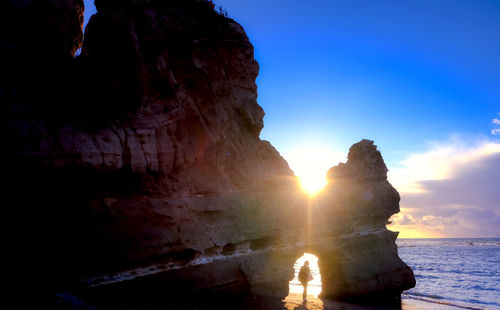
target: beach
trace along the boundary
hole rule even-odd
[[[417,283],[415,287],[402,293],[403,300],[409,300],[407,304],[412,304],[414,300],[427,302],[433,305],[447,304],[468,309],[500,309],[498,294],[500,290],[500,261],[500,238],[451,238],[449,239],[397,239],[398,254],[413,270]]]
[[[362,305],[358,305],[350,303],[328,299],[316,297],[312,295],[309,295],[306,302],[302,302],[302,294],[292,293],[284,299],[284,308],[288,310],[339,310],[343,309],[348,310],[387,310],[392,308],[373,307]],[[463,308],[447,305],[429,302],[413,299],[402,299],[401,309],[406,310],[444,310],[463,309]]]
[[[500,274],[498,256],[500,249],[500,238],[465,238],[463,239],[397,239],[398,253],[403,261],[409,264],[414,272],[417,280],[416,287],[404,292],[402,298],[401,308],[410,310],[445,309],[500,309],[497,296],[499,289]],[[284,300],[286,309],[384,309],[343,303],[341,302],[317,297],[321,291],[321,275],[317,264],[318,260],[315,256],[307,253],[295,263],[295,277],[290,283],[290,295]],[[310,261],[311,271],[314,278],[309,284],[308,289],[309,294],[307,303],[302,304],[302,287],[297,277],[298,270],[306,259]]]
[[[456,310],[465,308],[455,306],[430,302],[408,298],[403,298],[401,304],[401,308],[394,308],[355,304],[351,303],[324,298],[320,298],[313,295],[308,295],[307,301],[302,301],[302,294],[294,293],[290,293],[285,299],[281,300],[271,298],[259,297],[249,297],[233,304],[233,309],[241,309],[278,310],[389,310],[393,309],[412,310]],[[222,304],[213,300],[210,305],[206,304],[207,308],[213,307],[226,309],[228,305],[227,303]],[[198,309],[206,309],[202,307]]]
[[[500,275],[499,260],[500,238],[446,238],[444,239],[397,239],[398,253],[402,260],[412,268],[417,282],[416,287],[402,293],[402,309],[500,309],[498,298]],[[297,278],[297,271],[307,258],[310,262],[314,280],[309,283],[309,294],[318,296],[321,291],[321,276],[317,263],[317,258],[311,255],[306,254],[296,262],[294,267],[296,271],[295,277],[290,283],[290,293],[301,294],[302,288]],[[314,299],[310,298],[311,304]]]

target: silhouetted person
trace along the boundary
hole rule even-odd
[[[312,279],[312,278],[309,266],[309,261],[305,261],[303,266],[300,269],[299,273],[298,278],[304,288],[303,293],[303,299],[304,301],[307,300],[307,289],[308,281]]]

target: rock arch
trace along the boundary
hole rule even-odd
[[[7,207],[10,229],[19,233],[13,239],[11,253],[18,279],[33,278],[42,281],[35,287],[77,287],[89,294],[111,290],[118,291],[146,284],[197,291],[236,290],[282,297],[286,296],[295,257],[306,250],[317,254],[321,263],[324,295],[332,297],[394,296],[416,284],[411,269],[399,259],[395,242],[397,234],[385,228],[388,218],[399,211],[399,194],[387,181],[387,168],[372,141],[364,140],[351,147],[347,162],[331,169],[327,175],[333,182],[313,202],[313,209],[309,208],[308,199],[299,189],[287,163],[270,143],[259,138],[264,112],[257,102],[257,87],[255,83],[259,68],[251,44],[242,27],[233,20],[216,12],[213,3],[207,0],[164,1],[160,0],[100,0],[86,32],[81,55],[74,59],[74,53],[82,44],[82,0],[7,1],[0,20],[13,29],[22,31],[0,39],[2,76],[0,99],[5,111],[7,165],[3,177],[9,181],[4,190],[17,200]],[[36,264],[32,264],[33,253],[45,253]],[[33,46],[44,46],[34,53]]]
[[[319,258],[315,254],[308,252],[304,252],[294,263],[294,276],[289,283],[289,295],[292,293],[298,293],[302,294],[303,290],[302,286],[298,278],[298,275],[303,264],[308,259],[311,272],[313,279],[308,282],[308,295],[314,295],[318,296],[321,292],[320,290],[318,291],[318,283],[320,284],[319,287],[321,289],[322,287],[322,282],[320,269],[318,263]],[[314,270],[317,270],[319,274],[315,274]]]
[[[363,140],[351,147],[347,162],[330,169],[327,176],[332,180],[323,192],[311,200],[305,197],[299,200],[295,196],[294,201],[299,201],[295,211],[282,220],[294,228],[293,232],[282,239],[277,237],[270,249],[276,250],[275,254],[286,256],[276,260],[270,259],[273,272],[269,272],[272,283],[265,286],[286,287],[288,283],[281,277],[277,276],[282,268],[289,268],[288,275],[293,277],[293,264],[305,251],[318,256],[322,277],[323,290],[321,295],[327,297],[349,299],[363,296],[364,300],[391,300],[400,296],[401,292],[414,286],[415,282],[412,270],[399,258],[395,242],[398,233],[387,230],[386,225],[393,214],[399,212],[399,193],[388,183],[386,175],[387,169],[379,152],[371,140]],[[267,290],[258,290],[259,294],[265,294]],[[278,265],[285,262],[285,267]]]

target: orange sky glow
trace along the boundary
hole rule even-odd
[[[500,144],[484,140],[471,145],[459,137],[452,137],[449,141],[430,144],[428,150],[420,153],[410,154],[407,159],[393,167],[389,165],[388,180],[399,191],[401,198],[400,206],[401,211],[390,218],[391,224],[387,225],[388,230],[400,232],[399,238],[455,238],[478,237],[496,237],[500,235],[499,222],[500,216],[499,193],[494,184],[498,184],[500,157]],[[346,153],[342,153],[316,145],[310,145],[295,149],[284,156],[299,179],[303,190],[311,196],[321,191],[327,183],[326,174],[329,168],[346,161]]]

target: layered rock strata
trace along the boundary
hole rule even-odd
[[[88,23],[80,56],[73,57],[80,45],[83,5],[80,1],[46,0],[40,1],[8,2],[2,16],[20,26],[22,35],[4,36],[0,46],[5,55],[0,96],[5,117],[8,164],[5,175],[9,182],[7,190],[15,201],[7,208],[11,226],[16,232],[10,255],[23,276],[35,278],[34,286],[42,286],[57,290],[76,286],[83,295],[109,288],[137,287],[137,283],[184,291],[197,290],[247,291],[256,294],[282,297],[286,295],[294,261],[306,251],[318,254],[323,280],[323,295],[341,298],[372,295],[394,296],[415,284],[412,272],[397,256],[396,234],[385,229],[388,218],[399,210],[399,196],[387,181],[385,164],[372,142],[365,139],[351,148],[347,162],[329,171],[330,184],[323,194],[312,201],[298,190],[294,176],[287,163],[267,141],[260,140],[264,112],[257,102],[256,78],[258,71],[251,44],[241,26],[216,11],[210,1],[122,1],[96,0],[97,12]],[[27,42],[40,42],[43,37],[50,38],[45,47],[40,44],[34,52]]]
[[[398,256],[395,242],[398,233],[387,230],[386,225],[392,215],[399,212],[399,194],[387,180],[387,169],[380,153],[371,140],[363,140],[350,147],[347,162],[331,168],[327,175],[329,182],[322,194],[314,201],[311,213],[311,234],[313,238],[311,250],[318,255],[323,284],[322,294],[326,296],[347,298],[363,295],[374,299],[386,295],[398,295],[402,289],[409,289],[415,285],[414,273]]]

